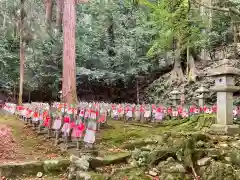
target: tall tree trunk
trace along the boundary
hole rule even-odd
[[[46,13],[45,14],[47,23],[49,24],[47,25],[51,25],[52,18],[52,14],[53,2],[52,0],[45,0],[45,11]]]
[[[170,79],[168,81],[170,84],[174,82],[175,82],[179,83],[184,81],[184,77],[181,64],[181,51],[180,44],[179,40],[177,40],[176,45],[176,47],[174,47],[174,65],[172,70],[171,73]]]
[[[19,27],[20,44],[20,72],[19,87],[19,91],[18,104],[21,105],[22,103],[23,88],[24,76],[24,69],[25,53],[25,49],[23,39],[23,25],[25,16],[24,9],[24,4],[25,0],[21,0],[20,3],[20,10]]]
[[[62,89],[63,101],[69,104],[74,104],[77,102],[76,83],[76,64],[75,60],[76,56],[75,51],[75,38],[76,20],[76,16],[75,1],[71,0],[66,0],[64,1],[63,22],[63,33],[64,37],[63,54],[63,78]]]
[[[6,15],[4,13],[3,18],[3,25],[2,23],[3,30],[6,26]]]
[[[138,80],[139,82],[138,77],[136,81],[136,85],[137,97],[137,102],[138,106],[140,102],[139,99],[139,84]]]
[[[188,81],[191,82],[191,81],[195,82],[196,80],[197,74],[197,70],[195,64],[194,58],[192,56],[189,51],[189,47],[187,51],[188,57],[188,65],[189,69],[188,76]]]
[[[204,29],[202,33],[204,37],[206,34],[206,33],[210,31],[212,27],[212,11],[211,9],[207,9],[207,11],[205,6],[200,6],[200,14],[203,20],[205,15],[206,16],[208,17],[208,27],[205,29]],[[210,59],[208,55],[207,56],[207,52],[206,48],[202,48],[201,51],[201,59],[206,60]],[[201,3],[206,4],[208,6],[212,6],[212,0],[201,0]]]
[[[56,11],[56,26],[59,31],[63,30],[62,29],[62,24],[63,10],[64,1],[62,0],[57,0]]]

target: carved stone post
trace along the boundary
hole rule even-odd
[[[196,98],[198,98],[198,103],[199,107],[203,107],[205,105],[205,101],[207,97],[208,96],[206,96],[209,91],[208,89],[203,86],[200,87],[200,88],[196,90],[196,94],[197,93],[200,95]]]
[[[213,132],[219,134],[225,134],[229,135],[238,134],[240,133],[240,129],[238,125],[233,125],[233,92],[240,90],[240,87],[236,86],[235,85],[234,77],[236,76],[240,76],[240,69],[232,67],[229,65],[224,64],[224,65],[212,70],[212,72],[208,75],[214,77],[215,81],[215,86],[211,87],[211,91],[217,92],[217,122],[211,126],[211,132]],[[226,63],[229,60],[225,60]]]
[[[178,96],[182,93],[180,92],[176,89],[175,89],[171,92],[169,93],[173,96],[171,97],[173,106],[175,109],[176,107],[179,103],[180,97]]]

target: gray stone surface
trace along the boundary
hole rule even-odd
[[[76,175],[78,180],[90,180],[91,179],[91,175],[86,172],[79,171],[78,170],[76,174],[78,175]]]
[[[177,106],[178,104],[178,100],[180,99],[179,95],[182,93],[176,89],[174,89],[171,93],[170,91],[170,95],[172,95],[171,99],[172,99],[173,106]]]
[[[207,92],[208,94],[209,90],[203,86],[202,86],[194,92],[196,92],[197,93],[201,95],[197,96],[199,106],[202,107],[205,105],[205,101],[207,97]]]
[[[211,90],[217,92],[217,124],[213,124],[210,129],[210,133],[223,134],[231,135],[238,134],[239,132],[239,128],[237,125],[233,125],[233,92],[234,92],[240,89],[239,87],[235,86],[235,79],[234,81],[235,76],[240,76],[240,69],[235,68],[228,65],[226,65],[228,61],[229,60],[224,60],[224,65],[221,66],[212,70],[212,71],[209,75],[214,77],[215,79],[215,86],[212,87]]]
[[[83,156],[80,158],[76,156],[72,155],[70,157],[70,161],[78,168],[81,170],[85,170],[85,171],[89,169],[90,165],[89,160],[90,162],[90,157],[88,156]]]
[[[228,66],[221,66],[211,70],[208,75],[208,76],[212,76],[227,75],[235,75],[240,76],[240,70],[237,68],[233,67],[226,65]]]
[[[240,133],[240,129],[239,125],[227,125],[217,124],[213,124],[210,129],[209,133],[213,134],[226,135],[233,135],[238,134]]]
[[[205,166],[209,163],[211,162],[212,158],[210,157],[207,157],[203,158],[197,161],[197,164],[200,166]]]

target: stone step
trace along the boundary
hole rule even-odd
[[[24,174],[29,175],[36,175],[38,172],[47,173],[61,172],[65,170],[69,167],[70,163],[70,160],[68,159],[57,159],[55,160],[35,161],[19,163],[12,163],[1,165],[0,166],[0,177],[4,177],[2,176],[8,177],[12,177],[22,175]]]
[[[99,167],[109,165],[116,164],[124,162],[126,162],[127,159],[130,158],[131,154],[130,152],[127,152],[123,153],[119,153],[114,155],[110,155],[103,157],[95,157],[91,158],[90,163],[90,167],[94,169],[97,167]]]

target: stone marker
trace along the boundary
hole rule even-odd
[[[172,92],[169,93],[173,96],[172,97],[171,99],[173,100],[172,103],[173,101],[173,105],[175,108],[178,104],[178,100],[180,99],[179,95],[182,93],[180,92],[175,88]]]
[[[240,76],[240,69],[232,67],[228,64],[227,65],[228,60],[226,59],[224,60],[225,64],[214,69],[212,71],[209,75],[215,78],[215,86],[211,87],[211,91],[217,92],[217,123],[212,125],[210,129],[211,133],[232,135],[240,133],[240,129],[238,125],[233,125],[233,92],[240,90],[240,87],[236,86],[235,85],[234,77],[236,76]]]
[[[209,91],[208,89],[203,86],[200,87],[200,88],[196,90],[196,94],[197,93],[201,95],[197,96],[198,100],[199,107],[203,107],[205,105],[205,101],[207,97],[206,96]]]

